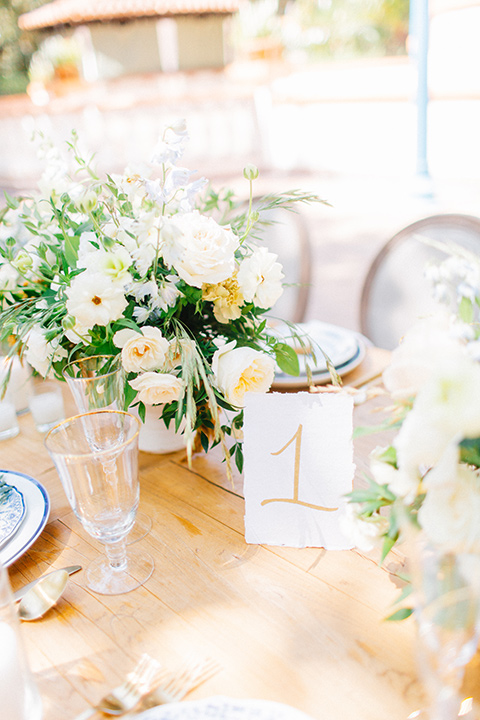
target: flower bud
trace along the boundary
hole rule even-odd
[[[33,265],[33,259],[26,251],[22,249],[18,253],[15,258],[11,263],[13,267],[14,267],[22,274],[26,273]]]
[[[78,208],[82,213],[87,214],[91,213],[95,208],[97,204],[97,194],[92,190],[87,191],[78,199],[76,204]]]
[[[250,181],[251,181],[255,180],[258,176],[259,175],[259,171],[257,167],[256,166],[252,164],[248,164],[244,169],[243,173],[245,178]]]
[[[70,315],[66,315],[62,320],[62,325],[63,329],[67,331],[73,329],[75,325],[76,322],[74,317]]]

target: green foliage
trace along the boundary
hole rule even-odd
[[[31,57],[37,48],[41,40],[41,34],[33,32],[21,31],[18,25],[18,17],[44,4],[49,0],[0,0],[0,94],[6,94],[24,92],[28,82],[28,70]]]

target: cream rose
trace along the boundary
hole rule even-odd
[[[223,281],[232,275],[235,269],[235,252],[240,245],[237,236],[228,228],[220,226],[213,218],[202,215],[196,211],[175,216],[174,223],[183,235],[176,241],[181,251],[178,258],[173,260],[173,265],[180,277],[191,286],[201,288],[203,284],[215,284]]]
[[[212,361],[212,369],[214,373],[217,385],[229,402],[236,407],[244,407],[244,397],[246,392],[267,392],[273,381],[275,370],[275,363],[273,359],[264,353],[248,347],[234,348],[235,341],[223,346],[215,352]]]
[[[131,329],[124,329],[115,333],[113,340],[115,345],[122,349],[122,364],[126,372],[130,372],[151,371],[160,369],[164,366],[167,352],[169,348],[169,343],[163,336],[161,332],[157,327],[147,326],[141,329],[141,334]]]
[[[147,405],[156,405],[169,403],[180,399],[183,391],[183,382],[177,377],[171,374],[150,372],[145,372],[133,380],[130,381],[130,385],[138,392],[138,399]]]

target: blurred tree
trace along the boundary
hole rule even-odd
[[[351,57],[405,54],[409,20],[409,0],[276,0],[276,10],[277,25],[273,25],[278,36],[282,36],[284,44],[287,50],[301,51],[311,59],[347,59]],[[265,7],[267,0],[251,0],[248,6],[254,9]],[[277,26],[280,17],[282,26]]]
[[[18,19],[20,15],[44,4],[50,0],[0,0],[0,94],[24,92],[28,83],[28,70],[30,59],[40,40],[41,34],[30,32],[22,32],[18,26]]]

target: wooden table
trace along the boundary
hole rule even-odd
[[[244,503],[240,476],[230,485],[217,453],[196,456],[190,471],[183,452],[167,455],[140,454],[141,478],[141,509],[153,518],[153,529],[140,543],[155,558],[156,568],[146,585],[128,594],[114,597],[95,595],[83,587],[83,571],[72,576],[60,604],[39,621],[22,625],[27,651],[44,701],[44,720],[70,720],[120,681],[143,651],[174,669],[187,655],[207,655],[221,662],[223,670],[188,696],[192,699],[221,694],[241,698],[262,698],[287,703],[320,720],[403,720],[422,703],[414,657],[414,625],[411,619],[401,623],[387,623],[383,620],[399,593],[390,573],[398,563],[395,558],[379,568],[376,555],[352,550],[342,552],[247,545],[244,538]],[[84,566],[104,550],[87,536],[71,511],[56,472],[28,413],[20,418],[21,434],[0,445],[0,466],[30,474],[47,487],[52,507],[48,525],[29,551],[9,568],[13,590],[51,569],[78,563]],[[358,477],[366,467],[367,454],[379,439],[370,437],[354,443]],[[380,418],[371,415],[373,406],[369,402],[355,409],[355,423],[372,424]],[[378,359],[371,354],[350,380],[368,375]]]

